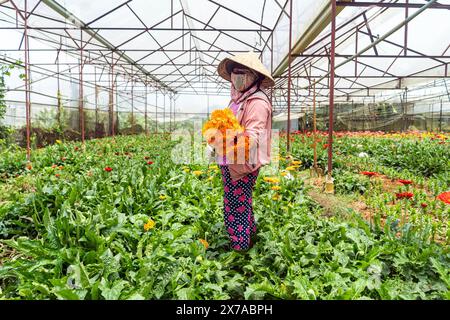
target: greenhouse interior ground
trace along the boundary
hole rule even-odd
[[[164,0],[158,1],[136,0],[0,0],[0,300],[361,300],[450,300],[449,214],[450,210],[450,0]],[[252,194],[246,197],[241,189],[232,189],[243,205],[230,213],[226,190],[249,177],[226,184],[227,167],[207,159],[202,128],[229,105],[231,84],[217,73],[220,61],[250,52],[259,59],[276,83],[265,90],[272,113],[271,162],[257,170]],[[230,244],[249,236],[250,227],[226,228],[244,210],[252,211],[256,220],[249,250]]]

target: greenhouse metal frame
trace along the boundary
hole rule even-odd
[[[270,0],[258,1],[261,19],[257,20],[245,13],[236,1],[201,1],[202,7],[196,1],[170,0],[164,2],[165,13],[153,25],[145,21],[147,13],[137,9],[145,7],[145,1],[111,1],[107,8],[85,15],[93,17],[88,20],[73,13],[70,7],[54,0],[2,0],[0,4],[0,32],[20,31],[22,36],[18,47],[0,50],[8,55],[20,53],[24,56],[25,85],[15,90],[22,90],[26,107],[27,150],[30,157],[30,140],[32,93],[32,73],[40,74],[45,79],[56,78],[58,85],[58,106],[61,79],[79,83],[78,104],[81,141],[85,140],[84,116],[86,88],[102,89],[108,94],[109,135],[116,134],[114,112],[119,110],[118,95],[130,104],[129,113],[139,112],[135,106],[137,100],[144,104],[145,132],[149,134],[148,119],[153,114],[158,132],[158,120],[162,115],[165,131],[172,131],[176,116],[175,108],[177,95],[226,95],[228,84],[214,73],[218,63],[227,55],[250,51],[259,53],[265,65],[272,71],[276,84],[271,93],[275,113],[287,112],[289,137],[291,112],[315,112],[317,105],[328,105],[329,156],[328,171],[331,175],[334,114],[334,104],[342,102],[385,99],[384,92],[394,92],[403,98],[402,103],[407,104],[408,87],[415,84],[441,79],[446,88],[449,75],[450,43],[444,43],[444,51],[415,49],[410,38],[415,36],[412,30],[418,17],[431,13],[448,17],[450,6],[442,1],[384,0],[368,1],[291,1]],[[40,62],[29,54],[43,55],[56,54],[55,62]],[[155,113],[149,111],[148,93],[156,95]],[[440,97],[442,123],[442,102],[450,102],[448,89]],[[441,21],[440,33],[449,29],[449,19]],[[126,17],[125,25],[111,26],[118,17]],[[63,53],[79,61],[61,62],[60,57]],[[166,96],[169,101],[169,127],[166,128]],[[403,16],[402,22],[390,23],[389,17]],[[411,61],[403,73],[398,62]],[[43,49],[30,44],[30,39],[46,45]],[[2,62],[15,63],[13,59],[5,56]],[[255,39],[259,43],[255,46],[247,39]],[[169,41],[165,41],[164,34],[170,34]],[[154,47],[150,50],[146,42],[151,42]],[[194,5],[196,10],[191,12],[189,5]],[[390,37],[394,34],[398,35],[394,41]],[[80,1],[80,7],[89,2]],[[56,73],[50,66],[57,67]]]

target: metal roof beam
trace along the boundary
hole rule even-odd
[[[54,0],[42,0],[43,3],[66,19],[70,20],[75,26],[82,28],[87,33],[92,36],[103,45],[110,49],[113,53],[114,52],[120,53],[120,50],[118,50],[107,40],[100,35],[97,34],[82,21]],[[174,90],[149,73],[146,69],[139,65],[131,58],[124,53],[122,56],[124,60],[137,67],[143,74],[147,76],[167,90],[175,93]]]

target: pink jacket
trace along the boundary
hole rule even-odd
[[[243,102],[239,108],[237,117],[240,124],[245,128],[245,132],[253,138],[257,146],[255,151],[253,164],[229,164],[230,175],[233,181],[239,180],[248,174],[255,171],[261,167],[270,163],[270,156],[272,132],[272,106],[266,95],[262,92],[258,91]]]

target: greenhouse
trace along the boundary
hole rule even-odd
[[[433,0],[111,0],[107,1],[65,0],[0,0],[0,300],[450,300],[449,214],[450,207],[450,0]]]

